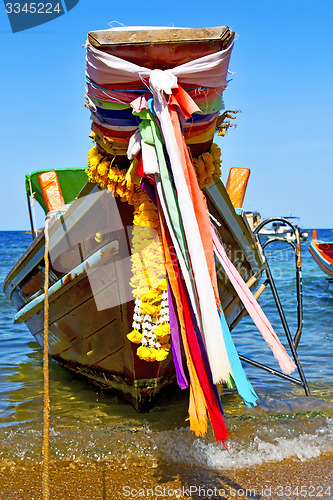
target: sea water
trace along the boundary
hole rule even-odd
[[[87,382],[75,378],[54,361],[50,361],[50,394],[51,406],[50,429],[50,458],[80,461],[85,463],[110,460],[121,465],[130,464],[152,467],[164,463],[176,469],[181,466],[199,466],[204,462],[210,469],[227,470],[293,457],[302,460],[314,458],[324,452],[333,450],[333,372],[332,365],[333,343],[333,286],[314,262],[308,250],[309,242],[304,242],[302,248],[304,327],[298,352],[311,392],[310,398],[305,396],[303,388],[249,365],[243,365],[259,397],[258,407],[246,408],[235,390],[225,389],[222,399],[226,424],[231,436],[229,451],[215,441],[210,431],[205,439],[195,437],[190,431],[187,420],[188,392],[176,391],[162,398],[150,413],[139,414],[130,406]],[[1,292],[0,297],[0,437],[1,443],[0,458],[41,460],[43,416],[43,382],[42,349],[35,341],[24,324],[13,325],[14,308]],[[269,245],[266,250],[282,303],[293,335],[297,328],[294,255],[291,248],[281,243]],[[277,370],[278,366],[269,348],[249,318],[245,318],[232,333],[239,353]],[[0,280],[2,285],[7,273],[31,242],[31,235],[20,232],[0,232]],[[267,288],[259,301],[283,343],[287,345],[271,293]],[[318,239],[333,241],[332,230],[318,230]]]

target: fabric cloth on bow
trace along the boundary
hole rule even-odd
[[[193,180],[193,167],[188,164],[186,153],[187,149],[181,131],[177,114],[175,110],[168,106],[167,96],[171,96],[172,88],[176,88],[176,81],[169,71],[153,70],[150,75],[149,86],[153,96],[155,109],[169,161],[177,195],[178,203],[184,229],[201,315],[201,322],[200,327],[206,347],[214,383],[225,382],[229,380],[232,373],[223,338],[219,316],[210,271],[215,274],[215,268],[208,267],[209,261],[213,261],[213,249],[211,239],[203,241],[198,221],[206,218],[209,223],[207,210],[201,211],[203,202],[202,193],[196,196],[195,183],[191,184]],[[200,190],[195,179],[198,191]]]
[[[87,41],[86,73],[88,78],[96,84],[103,86],[121,85],[137,83],[143,80],[149,80],[152,72],[157,70],[151,70],[102,51],[96,48]],[[185,84],[189,84],[206,87],[225,87],[227,84],[228,67],[233,46],[233,41],[226,49],[202,57],[165,71],[177,78],[180,85]]]
[[[188,144],[211,141],[215,131],[217,117],[222,106],[221,94],[227,83],[227,72],[233,43],[226,49],[166,70],[144,68],[100,50],[87,43],[87,87],[88,103],[98,140],[101,133],[122,144],[128,142],[127,157],[133,162],[126,177],[129,181],[139,174],[154,183],[168,276],[171,332],[173,355],[178,383],[182,388],[188,385],[182,362],[180,343],[181,337],[190,379],[190,403],[189,407],[190,427],[198,435],[204,435],[207,429],[207,410],[217,439],[225,441],[228,435],[222,416],[222,409],[216,387],[216,383],[225,382],[229,385],[235,384],[246,405],[255,405],[257,396],[246,376],[240,361],[221,307],[217,282],[214,251],[226,266],[225,259],[212,232],[204,196],[199,186],[188,151],[185,136]],[[232,284],[235,276],[231,262],[229,268]]]
[[[199,108],[185,92],[179,89],[176,77],[169,71],[151,70],[149,81],[149,88],[153,96],[154,106],[167,154],[175,188],[172,195],[172,204],[176,203],[175,213],[179,213],[186,240],[186,245],[194,281],[200,314],[200,328],[206,347],[214,382],[228,382],[232,376],[232,371],[225,347],[217,305],[218,296],[215,269],[214,256],[207,210],[187,153],[187,149],[180,129],[178,115],[174,108],[175,102],[189,116]],[[131,105],[136,109],[148,107],[144,99],[140,97],[140,103],[135,102]],[[157,156],[162,160],[160,167],[165,168],[164,152],[157,146]],[[176,229],[177,236],[185,258],[184,237]],[[161,175],[162,187],[170,193],[171,182],[164,183]],[[180,104],[173,94],[173,89],[177,89],[177,93],[180,98]],[[143,109],[139,115],[143,119],[143,112],[150,114],[149,110]],[[138,130],[143,131],[144,126],[141,122]],[[167,171],[167,178],[171,175]]]
[[[228,257],[222,244],[219,239],[212,224],[211,227],[215,255],[222,266],[243,304],[259,330],[263,337],[270,347],[281,368],[284,373],[289,374],[297,368],[295,364],[287,353],[273,329],[269,321],[239,273]]]

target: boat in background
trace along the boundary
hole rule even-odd
[[[312,240],[310,244],[309,250],[312,256],[317,264],[323,272],[331,278],[333,278],[333,242],[326,242],[317,240],[317,231],[313,229],[312,234]]]
[[[272,223],[271,228],[264,228],[259,231],[259,236],[265,238],[270,239],[279,237],[284,238],[289,241],[295,241],[296,237],[294,232],[292,231],[291,227],[281,221],[276,221]],[[301,229],[295,222],[301,219],[298,217],[288,216],[290,217],[282,217],[285,219],[290,220],[299,231],[301,241],[306,241],[308,237],[309,233]]]

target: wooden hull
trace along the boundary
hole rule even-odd
[[[137,346],[129,341],[126,336],[132,329],[134,304],[129,282],[131,278],[130,244],[133,215],[132,207],[114,198],[111,192],[89,184],[60,219],[54,219],[50,228],[50,239],[49,346],[51,356],[70,370],[86,377],[95,383],[111,389],[133,404],[137,410],[144,410],[150,407],[162,389],[173,384],[176,379],[171,351],[163,362],[147,362],[139,359],[136,354]],[[146,67],[166,69],[226,48],[231,44],[234,34],[224,27],[199,30],[181,30],[174,28],[163,30],[134,30],[121,33],[105,31],[89,33],[88,38],[92,45],[105,52]],[[44,233],[41,233],[10,272],[4,286],[7,296],[12,299],[18,310],[15,321],[24,322],[39,343],[43,345],[44,305],[43,283],[44,279]],[[225,188],[217,179],[205,192],[210,214],[218,221],[220,234],[229,256],[246,281],[261,267],[262,258],[259,254],[255,241],[245,218],[235,212]],[[217,268],[218,284],[223,309],[229,305],[236,293],[221,268]],[[202,143],[195,143],[191,149],[193,158],[210,149],[212,139]],[[230,325],[243,308],[238,302],[228,313],[227,320]],[[125,148],[123,156],[117,153],[117,166],[129,168]]]
[[[176,379],[171,350],[165,362],[147,362],[139,359],[136,353],[137,346],[129,341],[126,336],[131,330],[134,305],[129,284],[131,275],[129,233],[133,217],[132,207],[114,198],[111,193],[88,184],[78,199],[74,201],[62,218],[53,220],[50,229],[49,350],[52,357],[71,371],[87,378],[102,387],[111,389],[128,401],[140,412],[150,408],[161,390],[174,384]],[[14,322],[25,322],[38,343],[43,346],[44,312],[43,282],[44,278],[44,231],[37,237],[5,279],[4,290],[7,296],[12,299],[18,310]],[[228,253],[246,281],[257,270],[262,263],[253,236],[245,220],[235,212],[222,183],[218,181],[206,190],[209,211],[220,223],[219,230]],[[219,288],[223,309],[229,304],[235,295],[235,291],[222,271],[218,269]],[[232,322],[242,309],[238,303],[227,316],[228,324]],[[103,237],[96,238],[96,232]]]
[[[330,277],[333,278],[333,242],[328,243],[322,242],[316,241],[318,240],[313,240],[310,245],[309,250],[312,256],[322,271]]]

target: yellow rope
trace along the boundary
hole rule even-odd
[[[50,405],[49,390],[49,370],[48,345],[49,323],[49,304],[48,299],[49,277],[49,260],[48,256],[49,248],[48,218],[45,219],[45,251],[44,255],[45,267],[45,281],[44,292],[45,296],[44,301],[44,343],[43,366],[44,394],[43,421],[43,444],[42,451],[43,463],[42,476],[43,496],[43,500],[49,500],[49,428]]]

